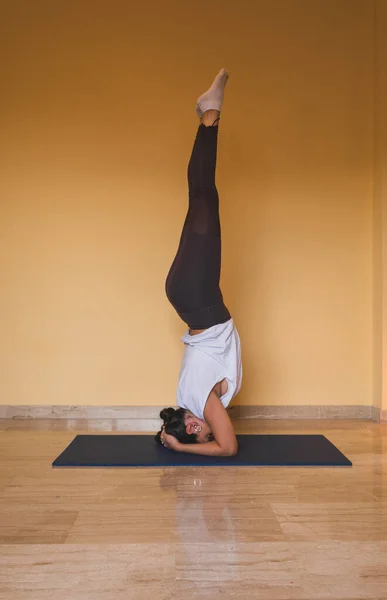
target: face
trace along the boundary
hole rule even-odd
[[[191,413],[187,413],[185,419],[186,430],[188,434],[196,434],[198,443],[208,443],[214,439],[210,427],[206,421],[198,418]]]

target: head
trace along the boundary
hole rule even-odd
[[[207,422],[194,416],[190,411],[180,408],[176,410],[173,408],[165,408],[160,413],[160,418],[163,420],[166,433],[172,435],[182,443],[190,444],[191,443],[205,443],[214,439],[210,428]],[[155,440],[161,443],[160,437],[161,430],[156,436]]]

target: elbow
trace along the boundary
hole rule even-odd
[[[222,456],[227,457],[229,457],[236,456],[238,452],[238,445],[237,443],[226,447],[222,449]]]

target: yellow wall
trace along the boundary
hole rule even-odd
[[[383,418],[387,418],[387,125],[386,120],[387,112],[386,108],[387,100],[387,3],[383,0],[376,0],[375,7],[375,124],[375,144],[374,211],[374,328],[375,332],[374,341],[375,346],[374,361],[374,390],[375,404],[383,409]]]
[[[222,288],[242,337],[245,379],[238,404],[371,404],[373,389],[372,285],[373,165],[373,4],[366,0],[240,0],[208,0],[202,13],[197,3],[172,0],[133,3],[122,0],[50,2],[21,0],[3,3],[0,30],[1,51],[6,53],[1,97],[0,318],[0,402],[4,404],[97,404],[156,405],[173,404],[182,346],[178,339],[185,330],[164,297],[164,280],[175,252],[187,205],[186,166],[196,127],[194,102],[221,66],[231,71],[221,128],[218,175],[224,240]]]

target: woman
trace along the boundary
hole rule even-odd
[[[165,423],[155,439],[171,450],[211,456],[229,456],[237,454],[237,442],[231,421],[226,409],[231,400],[240,391],[242,376],[240,339],[232,318],[226,306],[219,286],[221,265],[221,232],[219,216],[219,201],[215,179],[218,127],[228,73],[222,68],[207,92],[198,99],[196,111],[200,119],[200,123],[188,168],[189,206],[183,229],[177,254],[167,277],[166,288],[167,297],[189,329],[182,339],[186,346],[180,372],[177,396],[178,409],[169,408],[161,411],[160,416]]]

